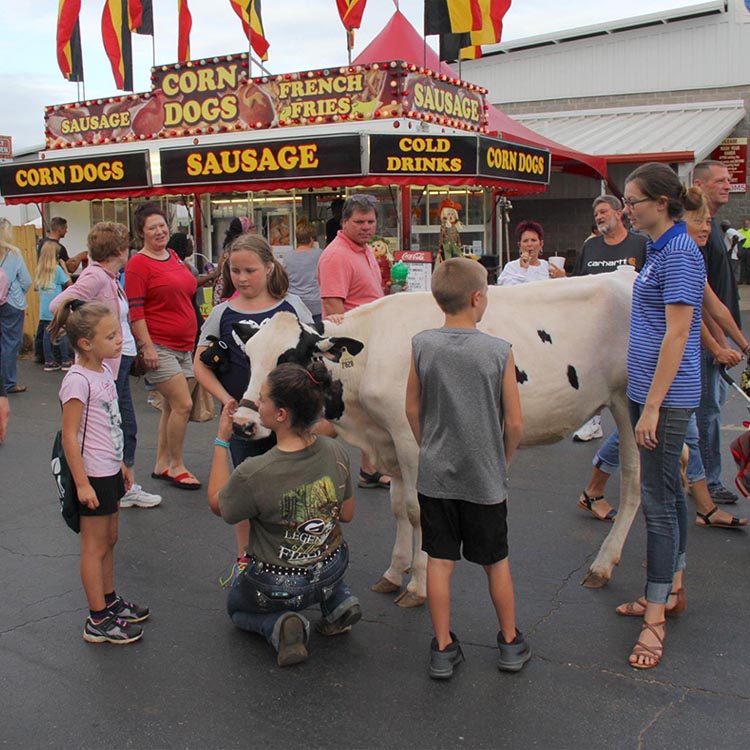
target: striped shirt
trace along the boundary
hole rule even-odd
[[[628,382],[627,395],[635,403],[645,404],[654,376],[661,346],[666,332],[666,305],[683,304],[693,307],[689,336],[678,371],[663,402],[663,406],[677,408],[694,408],[699,405],[701,393],[700,349],[701,308],[706,276],[705,267],[701,253],[691,238],[687,235],[685,222],[678,222],[654,242],[647,242],[646,263],[634,282],[630,335],[627,358]]]

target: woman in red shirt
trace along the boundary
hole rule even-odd
[[[131,327],[146,364],[151,369],[145,378],[163,397],[156,462],[152,476],[169,482],[182,489],[197,490],[202,485],[184,465],[183,446],[187,424],[192,407],[191,395],[193,384],[192,354],[197,330],[197,324],[192,302],[196,289],[195,278],[183,261],[167,247],[170,233],[166,215],[156,203],[145,203],[135,211],[135,232],[143,240],[143,247],[128,263],[125,270],[125,286],[130,308]]]

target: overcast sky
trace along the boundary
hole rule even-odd
[[[77,100],[77,86],[64,80],[56,61],[57,0],[0,0],[0,81],[2,85],[2,106],[0,110],[0,134],[13,136],[15,151],[43,143],[44,106]],[[267,67],[273,74],[347,63],[345,33],[338,16],[335,0],[263,0],[265,33],[271,45]],[[514,0],[505,20],[503,40],[509,40],[698,4],[695,0],[629,0],[626,4],[615,0]],[[191,57],[195,58],[246,51],[247,45],[240,22],[227,0],[188,0],[194,22],[191,37]],[[86,99],[116,95],[117,91],[100,37],[102,0],[82,0],[81,25]],[[155,58],[157,65],[176,62],[176,0],[155,0]],[[394,9],[394,0],[368,0],[361,29],[357,33],[354,57],[386,24]],[[151,37],[133,36],[134,82],[135,92],[150,90],[150,68],[153,60]],[[401,10],[421,33],[424,0],[398,0]],[[430,37],[431,46],[436,47],[437,37]]]

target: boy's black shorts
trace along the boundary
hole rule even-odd
[[[421,517],[422,539],[422,548],[431,558],[457,560],[461,558],[461,547],[463,543],[463,558],[481,565],[491,565],[508,557],[507,530],[507,502],[491,505],[482,505],[460,500],[435,499],[418,493]]]

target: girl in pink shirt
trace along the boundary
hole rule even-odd
[[[53,342],[64,330],[79,359],[63,379],[59,393],[62,409],[62,439],[65,456],[74,480],[79,504],[81,544],[80,574],[90,609],[82,635],[87,642],[131,643],[143,637],[142,627],[136,624],[149,616],[149,609],[126,601],[116,594],[114,584],[113,551],[117,540],[119,500],[127,488],[122,469],[123,437],[116,388],[111,370],[104,360],[120,358],[122,346],[122,330],[120,321],[103,303],[68,299],[60,306],[49,329]]]

